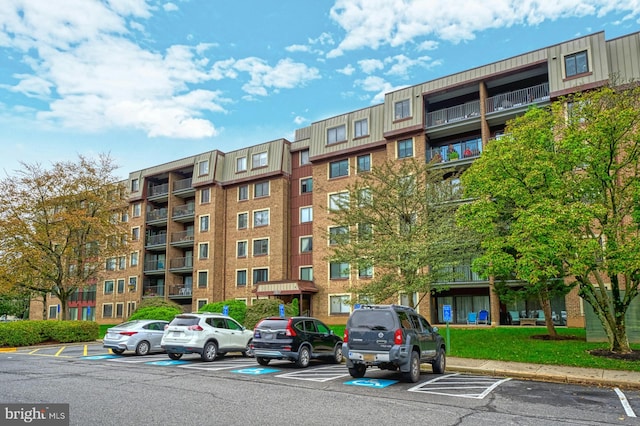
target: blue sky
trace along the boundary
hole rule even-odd
[[[216,1],[212,0],[0,0],[0,173],[13,175],[22,162],[50,165],[52,161],[75,160],[78,154],[90,156],[108,152],[120,166],[116,174],[123,178],[133,171],[215,149],[227,152],[283,137],[293,141],[294,130],[319,120],[383,102],[384,93],[603,30],[607,40],[640,30],[640,0],[349,0]]]

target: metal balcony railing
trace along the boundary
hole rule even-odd
[[[159,208],[161,209],[156,209],[149,211],[146,215],[146,219],[147,221],[151,221],[166,220],[168,216],[168,209],[166,208]]]
[[[545,102],[549,100],[549,83],[544,83],[539,85],[497,95],[486,99],[486,113],[489,114],[505,110],[510,108],[519,107],[542,102]]]
[[[188,178],[180,180],[174,182],[173,187],[173,191],[179,191],[187,189],[190,189],[192,185],[192,178]]]
[[[165,195],[167,195],[169,191],[169,186],[168,182],[163,184],[157,185],[150,185],[149,188],[149,192],[148,196],[151,197]]]
[[[180,231],[178,232],[173,232],[171,235],[171,243],[189,242],[193,242],[194,240],[194,235],[193,231]]]
[[[427,151],[427,161],[430,162],[437,163],[455,161],[462,159],[471,159],[479,157],[482,151],[482,138],[475,138],[462,142],[460,142],[443,146],[429,148]]]
[[[172,218],[176,218],[188,216],[193,216],[195,213],[195,206],[191,204],[184,204],[186,205],[181,205],[173,208],[172,213]]]
[[[150,235],[146,237],[146,246],[162,245],[166,244],[166,234],[158,234],[156,235]]]
[[[190,268],[193,267],[193,258],[194,257],[191,256],[187,257],[179,257],[170,259],[170,269]]]

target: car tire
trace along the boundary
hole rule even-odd
[[[111,349],[111,350],[114,354],[119,355],[123,354],[126,351],[123,349]]]
[[[143,356],[148,355],[150,352],[151,346],[150,348],[150,343],[146,341],[142,341],[140,342],[139,342],[135,349],[136,355]]]
[[[167,353],[170,359],[175,360],[179,360],[182,356],[184,354],[180,353],[175,353],[169,352]]]
[[[419,355],[417,351],[412,351],[409,362],[409,372],[403,372],[403,376],[406,381],[414,383],[418,382],[420,378],[420,360]]]
[[[339,343],[335,346],[334,350],[332,360],[333,363],[338,364],[342,363],[343,360],[342,343]]]
[[[365,364],[354,364],[354,366],[348,368],[349,374],[354,378],[360,378],[364,377],[367,368]]]
[[[201,359],[206,362],[210,362],[214,361],[218,353],[218,349],[216,343],[214,342],[207,342],[204,347],[201,355]]]
[[[311,355],[310,351],[308,347],[309,346],[302,346],[299,350],[298,357],[295,363],[297,367],[301,368],[305,368],[309,366]]]
[[[444,348],[440,348],[436,357],[432,363],[432,370],[434,374],[444,374],[446,366],[446,356]]]
[[[270,360],[271,359],[261,357],[257,357],[256,359],[259,365],[266,366],[269,364]]]
[[[252,339],[250,339],[247,343],[246,347],[244,351],[242,351],[242,356],[245,357],[253,357],[253,350],[251,349]]]

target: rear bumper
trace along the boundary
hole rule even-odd
[[[347,367],[353,367],[357,364],[363,364],[367,366],[378,366],[386,364],[392,364],[398,366],[401,371],[408,371],[410,363],[410,351],[408,347],[395,345],[388,351],[369,351],[349,348],[348,343],[343,343],[343,356],[345,357]]]
[[[253,355],[256,357],[272,359],[281,359],[292,360],[294,361],[298,359],[298,353],[284,350],[264,349],[256,348],[254,347],[253,351]]]
[[[161,345],[162,349],[169,353],[179,353],[183,354],[194,353],[202,354],[203,352],[203,348],[185,346],[175,345]]]

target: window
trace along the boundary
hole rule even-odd
[[[253,225],[254,227],[265,226],[269,225],[269,210],[261,210],[257,211],[254,211],[253,216]]]
[[[239,187],[238,188],[238,201],[248,200],[248,185],[243,185]]]
[[[252,155],[252,168],[266,167],[268,163],[267,151],[262,153]]]
[[[372,194],[370,188],[363,188],[358,191],[357,195],[358,207],[360,207],[371,206],[372,200]]]
[[[371,239],[372,235],[372,225],[369,223],[359,223],[358,226],[358,239],[361,241],[366,241]]]
[[[246,213],[239,213],[238,216],[238,229],[246,229],[248,225],[248,213],[244,212]]]
[[[103,310],[102,314],[103,318],[111,318],[113,315],[113,304],[103,304]]]
[[[369,265],[360,268],[358,272],[359,272],[359,278],[372,278],[373,276],[373,266]]]
[[[362,155],[357,157],[357,171],[358,173],[363,172],[367,172],[371,170],[371,158],[370,154],[365,154],[367,155]]]
[[[247,170],[247,158],[245,157],[238,157],[236,161],[236,172],[243,172]]]
[[[120,294],[124,293],[125,281],[124,279],[118,279],[117,282],[117,293]]]
[[[124,304],[122,303],[117,303],[116,306],[116,317],[121,318],[123,315],[124,308]]]
[[[198,310],[199,310],[208,303],[208,299],[198,299],[197,302]]]
[[[312,222],[313,220],[313,208],[311,207],[304,207],[300,208],[300,223],[305,223]]]
[[[305,165],[310,163],[309,156],[309,150],[302,150],[304,151],[300,151],[300,165]]]
[[[132,241],[139,241],[140,237],[140,229],[139,227],[135,227],[133,228],[132,229]]]
[[[115,271],[116,269],[116,258],[108,258],[106,261],[105,269],[108,271]]]
[[[137,277],[135,276],[131,276],[133,277],[129,277],[129,281],[128,286],[130,292],[135,292],[137,288]]]
[[[130,264],[132,267],[138,265],[138,256],[139,256],[138,252],[131,252],[130,255]]]
[[[209,243],[200,243],[199,246],[199,259],[206,259],[208,258],[209,250]]]
[[[200,189],[200,204],[210,203],[210,188]]]
[[[247,284],[247,271],[245,270],[237,270],[236,273],[236,286],[246,286]]]
[[[263,182],[261,183],[256,183],[254,186],[254,198],[264,197],[269,196],[269,182]]]
[[[58,307],[57,305],[52,305],[50,306],[49,307],[49,311],[48,318],[51,319],[57,319]]]
[[[329,209],[334,211],[336,210],[349,209],[349,203],[350,197],[348,192],[342,192],[329,195]]]
[[[348,159],[338,161],[330,163],[329,178],[333,178],[345,176],[348,176],[349,172],[349,164]]]
[[[259,239],[253,241],[253,256],[269,255],[269,240],[267,239]]]
[[[137,202],[139,203],[134,203],[132,207],[132,215],[133,217],[137,217],[141,216],[141,203]]]
[[[341,314],[350,313],[350,304],[349,306],[350,296],[348,295],[335,295],[330,297],[330,314]]]
[[[333,227],[329,228],[329,244],[332,245],[340,244],[348,242],[348,227],[344,226],[339,226],[337,227]]]
[[[198,271],[198,288],[206,288],[208,284],[208,271]]]
[[[395,120],[402,119],[410,116],[410,103],[409,99],[405,99],[407,100],[400,101],[395,103],[394,108],[394,116]]]
[[[349,278],[349,264],[345,263],[331,262],[330,265],[330,279],[345,279]]]
[[[342,125],[337,127],[331,128],[327,130],[327,144],[332,144],[337,142],[341,142],[346,140],[346,125]]]
[[[118,259],[118,269],[121,270],[126,269],[126,256],[119,256]]]
[[[108,280],[104,281],[104,290],[103,292],[106,296],[106,294],[113,294],[114,290],[114,281],[112,280]]]
[[[267,282],[268,280],[268,269],[266,268],[261,268],[257,269],[253,269],[253,285],[255,285],[260,282]]]
[[[135,192],[139,191],[140,188],[139,183],[139,179],[136,178],[131,180],[131,192]]]
[[[310,176],[309,178],[304,178],[300,180],[300,190],[301,194],[307,193],[311,193],[313,189],[313,180]]]
[[[588,72],[588,60],[586,51],[582,51],[574,54],[565,56],[565,69],[566,77],[570,77],[576,75]]]
[[[300,267],[300,280],[313,281],[313,268],[311,267]]]
[[[121,218],[121,222],[128,222],[129,218],[128,212],[126,210],[122,212]]]
[[[247,257],[247,245],[248,245],[247,241],[238,241],[237,244],[237,257],[239,258],[243,258]]]
[[[398,150],[397,154],[398,158],[404,158],[413,157],[413,140],[411,139],[408,139],[404,140],[398,141],[397,146],[398,146]]]
[[[355,121],[354,126],[354,137],[358,138],[359,137],[367,136],[369,134],[368,127],[368,120],[366,119],[361,119],[363,120],[359,120]]]
[[[200,216],[200,232],[205,232],[209,230],[209,215],[202,215],[204,216]]]
[[[202,161],[198,162],[198,174],[201,175],[205,175],[209,173],[209,161],[207,160]]]
[[[308,253],[312,252],[313,248],[312,237],[310,236],[306,236],[308,237],[301,237],[300,240],[300,253]]]

